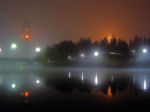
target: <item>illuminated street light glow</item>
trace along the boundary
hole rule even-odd
[[[16,49],[17,48],[17,44],[13,43],[12,42],[11,47],[12,49]]]
[[[109,36],[108,39],[108,43],[112,42],[111,41],[111,36]]]
[[[86,56],[82,53],[81,56],[82,58]]]
[[[36,80],[36,83],[39,84],[40,82],[40,80]]]
[[[147,49],[144,48],[142,51],[145,55],[147,53]]]
[[[27,33],[25,36],[26,39],[29,39],[30,37]]]
[[[99,52],[95,51],[94,54],[95,57],[99,56]]]
[[[35,50],[35,52],[38,52],[36,53],[41,52],[41,48],[39,47],[38,46]]]
[[[12,88],[16,88],[16,85],[14,84],[11,85]]]

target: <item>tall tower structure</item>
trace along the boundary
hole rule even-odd
[[[30,24],[27,22],[25,22],[23,26],[23,33],[22,38],[26,39],[30,39],[31,37],[31,33]]]

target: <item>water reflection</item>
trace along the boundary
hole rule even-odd
[[[130,93],[134,94],[134,96],[149,94],[150,94],[149,81],[150,83],[150,73],[148,72],[144,73],[130,72],[121,72],[115,73],[115,72],[87,71],[37,71],[31,72],[27,72],[15,73],[16,75],[9,73],[3,73],[3,75],[0,75],[0,89],[4,91],[1,92],[8,93],[6,94],[11,93],[19,97],[20,96],[24,98],[24,103],[29,103],[29,98],[33,98],[34,96],[43,97],[43,93],[46,94],[47,98],[50,94],[57,92],[63,94],[63,93],[74,94],[74,92],[91,95],[93,94],[93,92],[98,94],[100,96],[104,95],[105,96],[109,98],[116,97],[123,94]],[[1,97],[5,96],[2,94],[0,94],[0,98]],[[11,86],[11,91],[10,89]]]
[[[69,71],[68,76],[70,79],[71,77],[71,73]]]
[[[110,87],[109,85],[107,92],[107,96],[112,97],[111,85]]]
[[[95,81],[95,85],[99,84],[98,83],[98,77],[96,72]]]
[[[84,73],[82,71],[82,76],[81,79],[83,83],[84,77]]]

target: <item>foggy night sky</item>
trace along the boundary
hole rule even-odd
[[[32,37],[30,41],[35,44],[39,44],[39,45],[43,46],[47,43],[51,45],[65,39],[77,41],[81,37],[86,36],[91,37],[92,40],[99,40],[105,36],[108,36],[114,34],[119,37],[128,41],[128,40],[132,38],[137,34],[141,36],[150,36],[150,0],[0,0],[0,44],[5,46],[9,42],[13,41],[19,38],[22,33],[22,27],[25,21],[31,22],[31,33]]]

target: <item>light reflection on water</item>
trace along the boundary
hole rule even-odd
[[[9,102],[9,98],[13,97],[18,98],[23,97],[23,99],[18,99],[23,101],[26,104],[32,102],[36,99],[40,98],[40,102],[43,98],[43,101],[48,100],[49,100],[49,98],[57,100],[58,96],[56,98],[55,94],[59,94],[59,97],[64,97],[64,93],[67,93],[68,97],[75,94],[76,92],[79,93],[77,99],[81,94],[90,95],[86,97],[89,97],[93,95],[96,98],[103,98],[108,97],[106,98],[118,97],[122,95],[125,95],[125,97],[129,97],[131,95],[125,93],[132,93],[133,96],[140,95],[140,96],[144,96],[145,94],[149,95],[150,91],[150,73],[148,72],[119,72],[111,71],[113,72],[96,71],[90,70],[92,71],[79,71],[81,70],[73,71],[69,70],[71,71],[65,70],[67,71],[37,71],[13,73],[6,73],[0,74],[0,91],[1,89],[0,99],[2,96],[5,100],[5,97],[10,97],[6,100]],[[46,99],[43,97],[47,97]],[[13,95],[10,94],[12,93]]]
[[[67,74],[68,74],[69,81],[70,80],[74,79],[73,81],[77,83],[81,80],[82,83],[80,85],[81,87],[83,82],[84,83],[89,83],[87,84],[91,85],[91,89],[94,88],[99,88],[107,86],[107,89],[111,90],[109,89],[112,87],[118,89],[124,89],[120,86],[126,86],[128,87],[133,86],[137,89],[149,92],[149,86],[150,74],[148,73],[147,73],[143,75],[139,73],[117,73],[118,74],[110,73],[106,73],[106,75],[103,71],[103,73],[99,72],[84,72],[74,71],[70,72],[65,71],[63,72],[59,71],[55,72],[54,71],[52,72],[41,72],[37,74],[36,72],[32,73],[33,72],[29,73],[22,72],[24,73],[20,73],[14,74],[16,73],[10,74],[6,74],[0,75],[0,86],[4,85],[4,86],[8,87],[9,86],[13,88],[17,88],[20,89],[23,87],[31,88],[31,89],[38,85],[42,85],[43,88],[48,86],[49,87],[54,86],[52,85],[47,85],[48,80],[56,80],[55,82],[59,83],[59,81],[61,82],[62,80],[66,81],[67,76],[64,75]],[[40,80],[41,78],[43,82],[41,84],[41,80]],[[60,84],[61,86],[61,83]]]

